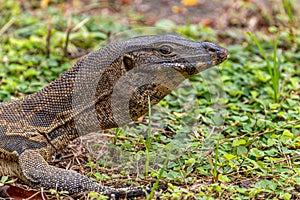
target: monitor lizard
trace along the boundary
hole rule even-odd
[[[139,187],[121,188],[114,188],[97,184],[86,177],[74,171],[62,169],[49,165],[46,161],[58,150],[64,148],[73,140],[88,133],[121,126],[137,119],[148,111],[148,97],[153,106],[167,95],[183,81],[201,71],[223,62],[227,57],[228,53],[226,49],[212,43],[195,41],[173,34],[164,34],[151,36],[141,36],[113,43],[87,55],[81,59],[72,67],[43,89],[21,99],[0,103],[0,176],[7,175],[15,176],[30,186],[37,188],[42,187],[46,189],[54,188],[67,191],[72,195],[86,191],[94,191],[107,196],[124,197],[132,197],[144,195],[144,189]]]

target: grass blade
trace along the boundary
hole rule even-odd
[[[247,34],[256,45],[259,49],[266,63],[270,76],[271,76],[272,86],[273,91],[274,95],[273,97],[275,102],[278,102],[279,98],[279,84],[280,73],[279,66],[277,60],[277,54],[278,40],[278,35],[275,40],[274,43],[273,49],[274,47],[273,55],[272,60],[273,58],[273,67],[271,64],[267,55],[265,51],[258,40],[251,32],[247,32]]]

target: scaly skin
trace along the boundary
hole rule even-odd
[[[227,50],[211,43],[192,41],[176,35],[166,34],[164,35],[138,37],[111,44],[97,51],[91,53],[80,60],[60,77],[41,90],[22,99],[0,104],[0,175],[11,175],[16,176],[32,187],[55,188],[74,194],[86,191],[95,191],[108,196],[114,195],[118,197],[131,197],[143,195],[144,191],[140,188],[124,188],[116,189],[99,185],[76,172],[50,166],[46,161],[57,150],[66,147],[69,142],[82,135],[92,132],[121,126],[140,117],[148,111],[148,95],[153,106],[157,103],[174,89],[184,80],[208,68],[224,61],[228,54]]]

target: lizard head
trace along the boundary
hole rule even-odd
[[[165,35],[147,36],[138,37],[123,41],[123,47],[119,62],[123,64],[121,66],[123,72],[122,76],[116,81],[111,99],[111,105],[115,120],[119,121],[118,124],[124,124],[127,118],[134,120],[146,113],[148,110],[148,98],[150,98],[151,105],[158,103],[164,97],[170,93],[174,89],[184,80],[202,71],[222,62],[227,58],[228,52],[227,50],[219,46],[209,42],[201,42],[190,40],[174,34],[163,34]],[[121,106],[122,113],[118,115]]]
[[[123,60],[125,70],[129,71],[134,68],[138,68],[141,70],[148,70],[156,72],[163,70],[174,70],[181,73],[186,78],[187,78],[213,66],[222,63],[227,58],[228,50],[212,43],[208,42],[199,42],[187,39],[177,35],[171,34],[163,34],[165,35],[153,36],[145,36],[133,38],[127,42],[129,45],[124,49]],[[144,40],[144,42],[138,44],[134,44],[139,40]]]

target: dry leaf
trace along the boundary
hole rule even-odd
[[[0,188],[0,194],[3,196],[16,200],[30,199],[31,200],[46,200],[48,199],[45,193],[42,193],[38,191],[24,189],[20,187],[11,185],[6,185],[1,187]]]
[[[181,3],[182,5],[187,6],[194,6],[198,4],[198,0],[182,0]]]
[[[40,5],[42,9],[46,9],[48,7],[50,0],[42,0],[40,4]]]

